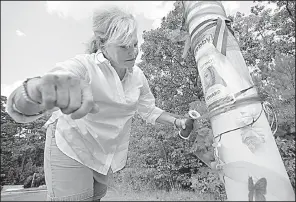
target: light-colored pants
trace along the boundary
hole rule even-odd
[[[55,130],[56,122],[48,126],[46,134],[46,138],[44,156],[44,165],[45,179],[47,187],[47,200],[52,201],[81,201],[85,200],[88,201],[97,200],[101,199],[105,195],[107,191],[108,175],[104,175],[97,172],[85,166],[73,159],[64,154],[56,145]]]

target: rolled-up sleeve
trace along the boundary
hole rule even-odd
[[[154,125],[156,120],[156,119],[165,111],[155,106],[155,99],[151,91],[147,80],[144,74],[142,72],[141,76],[141,80],[142,78],[143,85],[141,88],[138,106],[138,110],[137,111],[140,116],[148,123],[150,123]]]
[[[88,71],[86,67],[83,63],[85,63],[86,60],[87,62],[87,55],[78,55],[75,57],[70,59],[63,62],[56,63],[56,64],[55,68],[50,71],[49,73],[54,72],[60,72],[58,71],[65,72],[69,72],[80,78],[88,83],[90,82],[90,77]]]
[[[43,111],[36,115],[30,115],[30,116],[22,114],[16,107],[13,99],[18,88],[17,88],[10,94],[7,100],[6,111],[10,116],[13,120],[19,123],[28,123],[34,121],[39,118],[45,115],[45,114],[49,114],[53,113],[53,112],[58,110],[58,108],[53,108],[52,110],[44,111]]]

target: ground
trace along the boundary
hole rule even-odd
[[[119,193],[118,191],[112,190],[108,190],[106,196],[100,201],[138,201],[140,200],[153,201],[204,201],[211,200],[211,198],[203,196],[204,197],[198,196],[197,193],[181,191],[169,192],[162,191],[146,192],[137,192],[139,193],[131,192]],[[42,201],[46,200],[46,189],[27,189],[25,190],[11,191],[7,191],[1,192],[1,201]]]

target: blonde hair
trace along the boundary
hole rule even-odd
[[[110,7],[106,7],[103,9],[96,9],[93,14],[93,29],[94,35],[89,42],[87,52],[90,53],[94,53],[103,48],[107,44],[118,44],[118,46],[130,46],[132,42],[133,35],[137,29],[137,24],[135,18],[131,14],[126,11],[124,11],[115,6]]]

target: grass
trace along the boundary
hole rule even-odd
[[[105,198],[102,199],[102,201],[110,201],[108,200],[117,201],[209,201],[209,200],[213,201],[215,199],[209,195],[200,194],[195,192],[189,191],[172,191],[168,192],[164,191],[157,190],[159,191],[141,191],[137,192],[131,191],[125,191],[113,192],[113,191],[108,193]]]
[[[202,196],[197,193],[193,192],[185,191],[170,191],[172,192],[160,191],[151,192],[146,191],[148,192],[135,193],[131,193],[128,197],[133,196],[134,200],[143,200],[162,201],[205,201],[212,200],[208,197],[210,196]]]
[[[121,180],[116,180],[115,176],[109,178],[108,192],[106,196],[101,201],[215,201],[215,197],[209,193],[200,193],[197,191],[174,190],[172,191],[158,190],[154,187],[155,188],[151,188],[148,184],[143,185],[140,182],[138,186],[133,186],[129,183],[125,182]],[[134,187],[135,189],[131,188]]]
[[[132,191],[128,191],[120,190],[116,191],[115,189],[109,189],[105,197],[102,198],[101,201],[214,201],[213,197],[203,194],[198,194],[197,192],[183,191],[171,191],[169,192],[157,190],[158,191],[137,191],[139,192]],[[46,190],[40,190],[36,189],[35,191],[28,191],[28,189],[24,189],[26,190],[18,191],[1,193],[1,199],[5,201],[44,201],[46,198]]]

